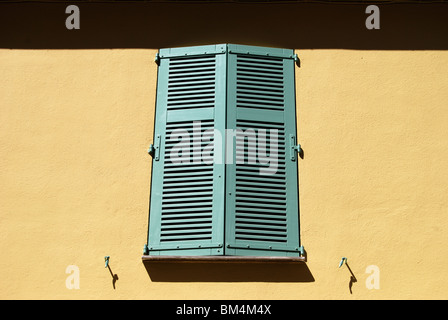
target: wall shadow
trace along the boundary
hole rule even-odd
[[[352,287],[353,289],[353,284],[357,282],[357,279],[349,266],[348,262],[345,263],[345,264],[349,271],[351,275],[350,274],[350,278],[348,286],[350,294],[353,294]]]
[[[381,25],[379,30],[368,30],[365,26],[365,21],[368,16],[365,12],[366,4],[283,3],[189,3],[171,2],[93,3],[78,1],[59,3],[5,3],[0,2],[0,48],[38,49],[158,48],[221,43],[230,43],[279,47],[299,49],[321,49],[332,48],[374,50],[448,50],[448,18],[448,3],[412,4],[399,3],[379,4]],[[70,15],[65,13],[65,8],[70,4],[78,5],[80,12],[80,30],[68,30],[65,26],[65,19]]]
[[[195,263],[176,263],[154,262],[147,261],[143,263],[149,276],[153,282],[314,282],[315,280],[306,263],[216,263],[218,262],[210,263],[201,262]]]
[[[112,277],[112,283],[113,289],[116,289],[116,281],[119,279],[117,274],[114,274],[109,264],[108,266],[107,266],[110,273]]]

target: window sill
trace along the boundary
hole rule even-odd
[[[142,255],[142,262],[160,262],[167,263],[165,262],[176,263],[300,263],[306,261],[305,257],[280,257],[258,256],[162,256]]]

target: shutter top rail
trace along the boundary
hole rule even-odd
[[[244,45],[228,44],[227,47],[229,53],[234,54],[240,54],[257,55],[262,56],[279,58],[294,59],[294,49],[286,49],[270,47],[264,47]]]
[[[216,45],[209,45],[197,46],[187,47],[167,48],[159,50],[159,58],[171,58],[176,57],[191,56],[209,54],[217,54],[226,53],[227,49],[227,44],[218,44]]]
[[[142,255],[142,261],[145,262],[180,263],[301,263],[306,261],[306,258],[302,256],[299,257],[295,256],[287,257],[289,256],[178,256],[174,255],[170,256],[156,255]]]
[[[218,44],[214,45],[208,45],[185,47],[169,48],[159,49],[159,58],[166,58],[181,57],[194,56],[208,54],[222,54],[227,52],[233,54],[245,54],[269,57],[291,59],[295,59],[294,50],[292,49],[286,49],[246,45],[230,44]]]

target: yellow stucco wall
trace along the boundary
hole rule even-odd
[[[445,272],[448,259],[446,244],[448,229],[447,211],[448,151],[448,53],[441,51],[409,52],[394,51],[300,50],[301,68],[296,69],[299,140],[304,150],[304,158],[299,162],[302,239],[308,254],[307,266],[314,280],[310,282],[230,281],[153,281],[139,258],[146,238],[151,160],[145,151],[152,139],[156,79],[155,50],[0,50],[1,96],[0,158],[0,271],[2,275],[0,298],[63,299],[119,298],[124,299],[256,299],[359,298],[363,299],[424,298],[448,298],[448,277]],[[66,289],[67,265],[77,265],[80,271],[80,289]],[[368,275],[365,271],[370,264],[380,268],[380,289],[367,289],[365,283]],[[357,279],[349,293],[350,272],[344,267],[339,269],[338,264],[344,255]],[[109,254],[111,270],[118,276],[114,289],[111,275],[102,260]]]
[[[301,238],[307,252],[306,267],[257,266],[219,267],[164,266],[147,271],[140,258],[146,241],[151,167],[151,160],[146,151],[152,141],[157,71],[153,61],[156,49],[13,49],[0,49],[0,299],[447,299],[448,231],[448,50],[392,50],[300,49],[301,68],[296,68],[298,138],[305,153],[299,164]],[[68,289],[66,268],[72,264],[79,268],[80,289]],[[372,265],[379,267],[379,289],[368,289],[366,268]],[[338,268],[341,257],[345,257],[357,280],[349,289],[350,273],[346,266]],[[222,278],[211,273],[232,271],[234,277]],[[103,266],[105,255],[110,256],[111,272]],[[224,42],[219,36],[214,43]]]

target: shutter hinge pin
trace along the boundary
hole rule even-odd
[[[300,67],[300,58],[299,60],[298,54],[295,54],[293,57],[294,60],[297,66]]]
[[[303,159],[303,151],[300,144],[296,144],[296,138],[295,136],[291,134],[290,137],[290,157],[291,161],[295,161],[296,157],[296,154],[295,154],[297,151],[298,156]]]
[[[148,255],[149,253],[149,249],[147,244],[145,244],[144,247],[143,251],[143,255]]]
[[[154,60],[157,65],[160,66],[160,57],[159,53],[156,53],[155,58]]]

